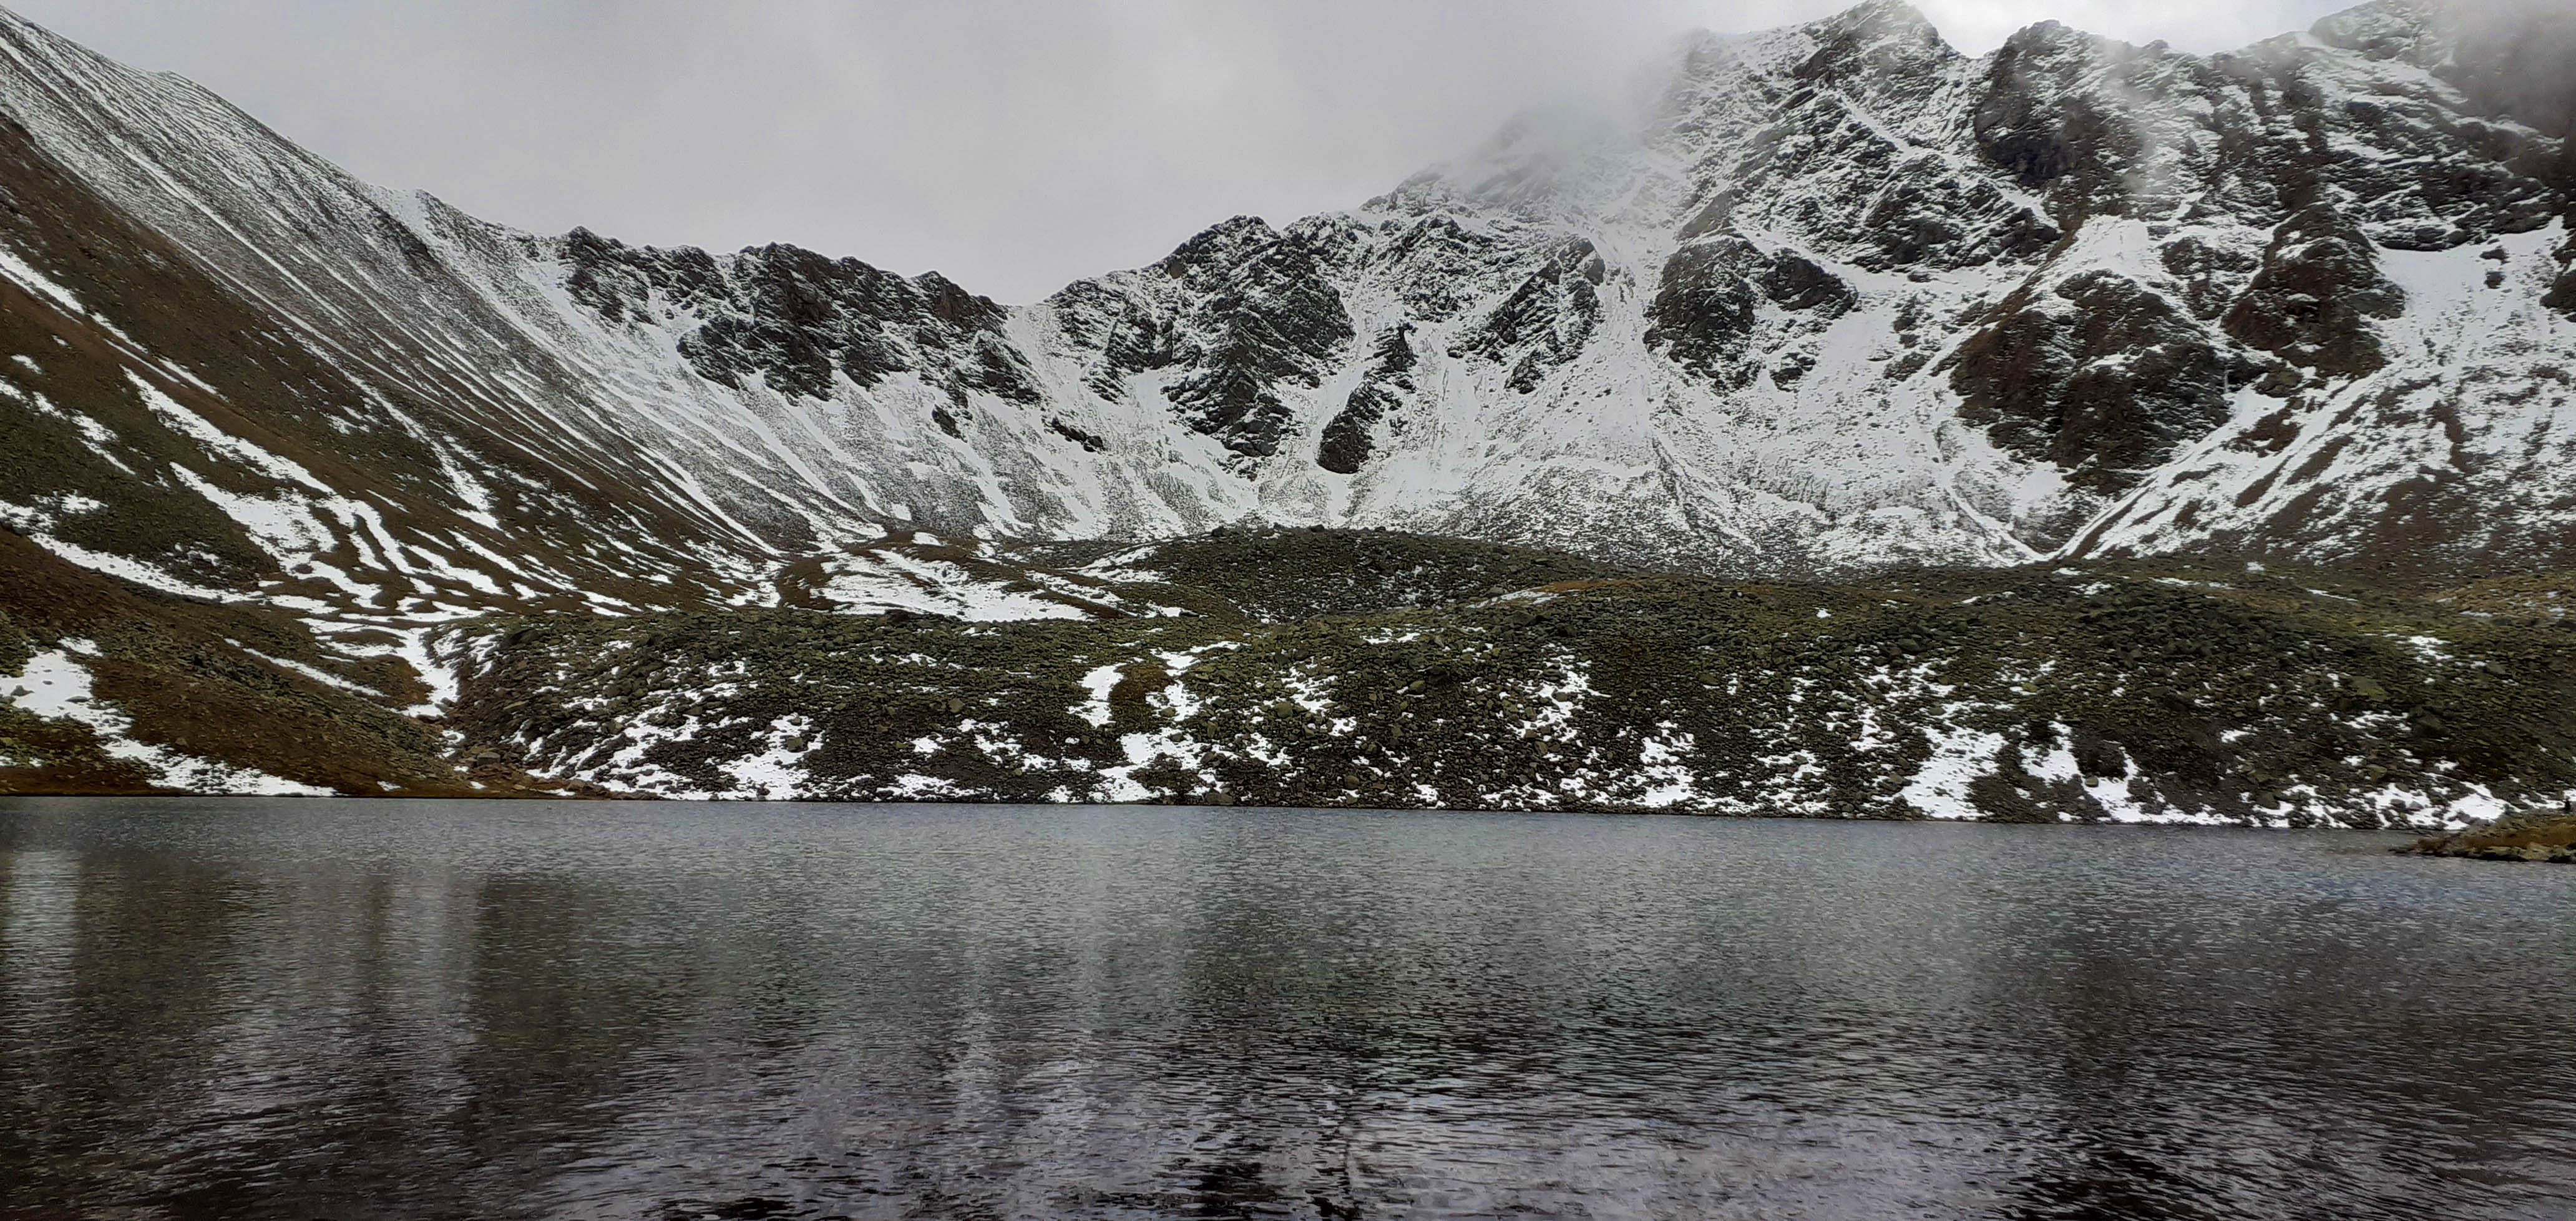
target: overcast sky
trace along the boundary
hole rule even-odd
[[[291,138],[380,185],[424,188],[479,216],[546,233],[581,225],[631,241],[721,248],[784,240],[910,273],[934,269],[1006,302],[1032,300],[1077,277],[1151,261],[1205,225],[1246,211],[1279,220],[1356,204],[1428,164],[1467,150],[1517,109],[1600,87],[1689,29],[1752,30],[1833,13],[1848,0],[1140,0],[997,3],[968,0],[1,0],[31,19],[135,66],[179,72],[219,92]],[[1917,0],[1954,45],[1976,54],[2044,17],[2139,43],[2161,38],[2186,51],[2230,50],[2346,6],[2335,0]]]

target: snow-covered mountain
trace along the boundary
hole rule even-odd
[[[0,15],[0,141],[9,166],[0,248],[14,359],[0,384],[11,435],[8,522],[72,560],[172,585],[408,609],[769,600],[780,565],[897,531],[1012,538],[1174,535],[1242,519],[1401,527],[1732,571],[1829,572],[1912,561],[2002,563],[2055,554],[2203,551],[2405,568],[2564,565],[2576,515],[2576,271],[2569,268],[2571,23],[2562,15],[2471,28],[2426,2],[2380,0],[2231,55],[2194,56],[2036,25],[1985,57],[1958,54],[1911,8],[1878,0],[1809,26],[1685,41],[1629,114],[1539,114],[1354,210],[1277,225],[1239,216],[1186,241],[1158,265],[1082,281],[1026,308],[784,245],[725,254],[631,247],[585,231],[538,238],[352,179],[185,80],[123,68],[13,17]]]
[[[1987,814],[2039,800],[1998,752],[2061,720],[2184,778],[2163,801],[2196,817],[2432,820],[2564,779],[2543,636],[2441,637],[2451,600],[2329,624],[2348,597],[2274,576],[2240,590],[2191,567],[2096,579],[2130,557],[2330,569],[2422,588],[2508,578],[2466,601],[2550,620],[2576,536],[2576,13],[2379,0],[2230,55],[2195,56],[2038,25],[1970,58],[1904,4],[1875,0],[1808,26],[1682,40],[1621,108],[1544,111],[1346,213],[1219,222],[1158,261],[1008,307],[951,282],[776,244],[725,255],[520,232],[353,179],[186,80],[124,68],[0,10],[0,651],[30,702],[0,707],[0,790],[24,766],[43,784],[473,792],[455,764],[514,759],[584,784],[653,787],[624,759],[658,717],[698,730],[651,686],[688,675],[696,701],[750,673],[533,649],[494,612],[593,624],[583,646],[648,651],[755,637],[792,684],[830,633],[755,614],[718,628],[691,615],[763,607],[1023,619],[1243,618],[1227,577],[1154,569],[1155,541],[1247,524],[1410,531],[1402,546],[1323,540],[1376,566],[1295,580],[1388,585],[1370,613],[1471,604],[1469,636],[1524,628],[1491,599],[1582,595],[1560,560],[1480,560],[1415,590],[1439,537],[1554,547],[1607,565],[1782,579],[2049,561],[1993,588],[2058,599],[2102,671],[2040,708],[2045,660],[1995,660],[2038,638],[2009,616],[1938,638],[1877,584],[1817,597],[1882,626],[1807,625],[1821,657],[1954,653],[1993,680],[1989,703],[1893,704],[1687,765],[1752,805],[1821,784],[1836,810],[1874,810],[1906,786],[1995,781]],[[918,717],[955,717],[977,697],[896,673],[922,658],[890,644],[838,729],[800,720],[777,740],[884,740],[845,793],[911,793]],[[1265,781],[1176,771],[1154,791],[1384,802],[1420,792],[1345,759],[1325,767],[1253,744]],[[1746,727],[1703,688],[1663,675],[1602,706],[1600,767],[1644,768],[1667,701],[1717,735]],[[2278,643],[2292,686],[2226,687],[2207,644],[2161,638],[2195,616]],[[1049,660],[975,655],[997,675],[1142,673],[1099,635],[1070,630]],[[1743,640],[1734,606],[1778,600],[1699,584],[1682,644]],[[722,791],[723,749],[785,749],[725,720],[675,792]],[[2187,586],[2229,607],[2143,611],[2115,648],[2082,634],[2166,593]],[[940,793],[1013,793],[1028,764],[993,755]],[[2450,726],[2503,716],[2521,737],[2434,748]],[[1106,750],[1062,708],[1009,723]],[[1358,705],[1395,707],[1370,666],[1339,655]],[[1906,723],[1879,755],[1835,738],[1872,717]],[[2315,759],[2211,718],[2234,708]],[[1604,666],[1638,648],[1602,610]],[[1746,644],[1736,660],[1781,677],[1773,646]],[[2354,668],[2388,638],[2423,654]],[[1444,661],[1396,693],[1460,681]],[[503,768],[474,785],[556,784]],[[1493,743],[1540,732],[1505,716]],[[1030,699],[1079,694],[1049,677]]]

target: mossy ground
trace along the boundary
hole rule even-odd
[[[795,608],[487,618],[456,625],[441,640],[462,688],[443,724],[403,715],[427,690],[402,662],[335,654],[286,614],[158,595],[67,565],[14,536],[0,536],[0,668],[72,639],[94,641],[96,693],[131,717],[133,740],[345,793],[613,793],[826,799],[1131,800],[1322,806],[1578,809],[2049,821],[2149,817],[2300,825],[2429,826],[2474,813],[2553,804],[2576,784],[2576,624],[2554,613],[2548,577],[2457,589],[2395,590],[2338,574],[2147,561],[1892,573],[1850,583],[1736,582],[1628,569],[1527,549],[1370,531],[1237,530],[1149,546],[1058,544],[967,557],[978,565],[1076,575],[1098,593],[1094,618],[985,623]],[[0,792],[149,792],[153,776],[79,724],[0,707]]]
[[[1742,583],[1630,572],[1521,550],[1364,532],[1254,531],[1157,547],[1143,563],[1207,611],[1187,617],[977,624],[780,610],[492,621],[467,629],[455,647],[469,662],[456,724],[484,760],[641,792],[852,799],[917,796],[1016,801],[1114,799],[1320,806],[1565,808],[1909,818],[1933,810],[2030,821],[2144,815],[2303,825],[2425,825],[2468,803],[2535,801],[2576,784],[2576,629],[2556,618],[2499,616],[2327,575],[2145,562],[1907,573],[1854,583]]]

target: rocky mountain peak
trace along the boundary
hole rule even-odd
[[[1008,313],[1004,308],[989,298],[970,293],[935,270],[913,277],[912,284],[923,294],[925,310],[929,315],[952,326],[990,329],[998,326]]]
[[[2429,69],[2450,56],[2450,8],[2440,0],[2373,0],[2320,18],[2309,27],[2308,33],[2328,46],[2354,51],[2373,59],[2400,59]]]
[[[1167,274],[1181,275],[1201,268],[1231,266],[1249,254],[1277,243],[1281,235],[1264,218],[1250,215],[1238,215],[1210,227],[1180,244],[1161,265]]]
[[[1960,58],[1922,11],[1900,0],[1870,0],[1804,28],[1817,45],[1817,51],[1792,71],[1792,78],[1807,82],[1826,80],[1855,81],[1873,75],[1908,74],[1926,65],[1942,65]]]

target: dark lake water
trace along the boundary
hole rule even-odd
[[[2382,835],[1184,809],[20,799],[0,801],[0,1216],[15,1218],[1390,1217],[2547,1219],[2576,1217],[2576,869],[2390,857]]]

